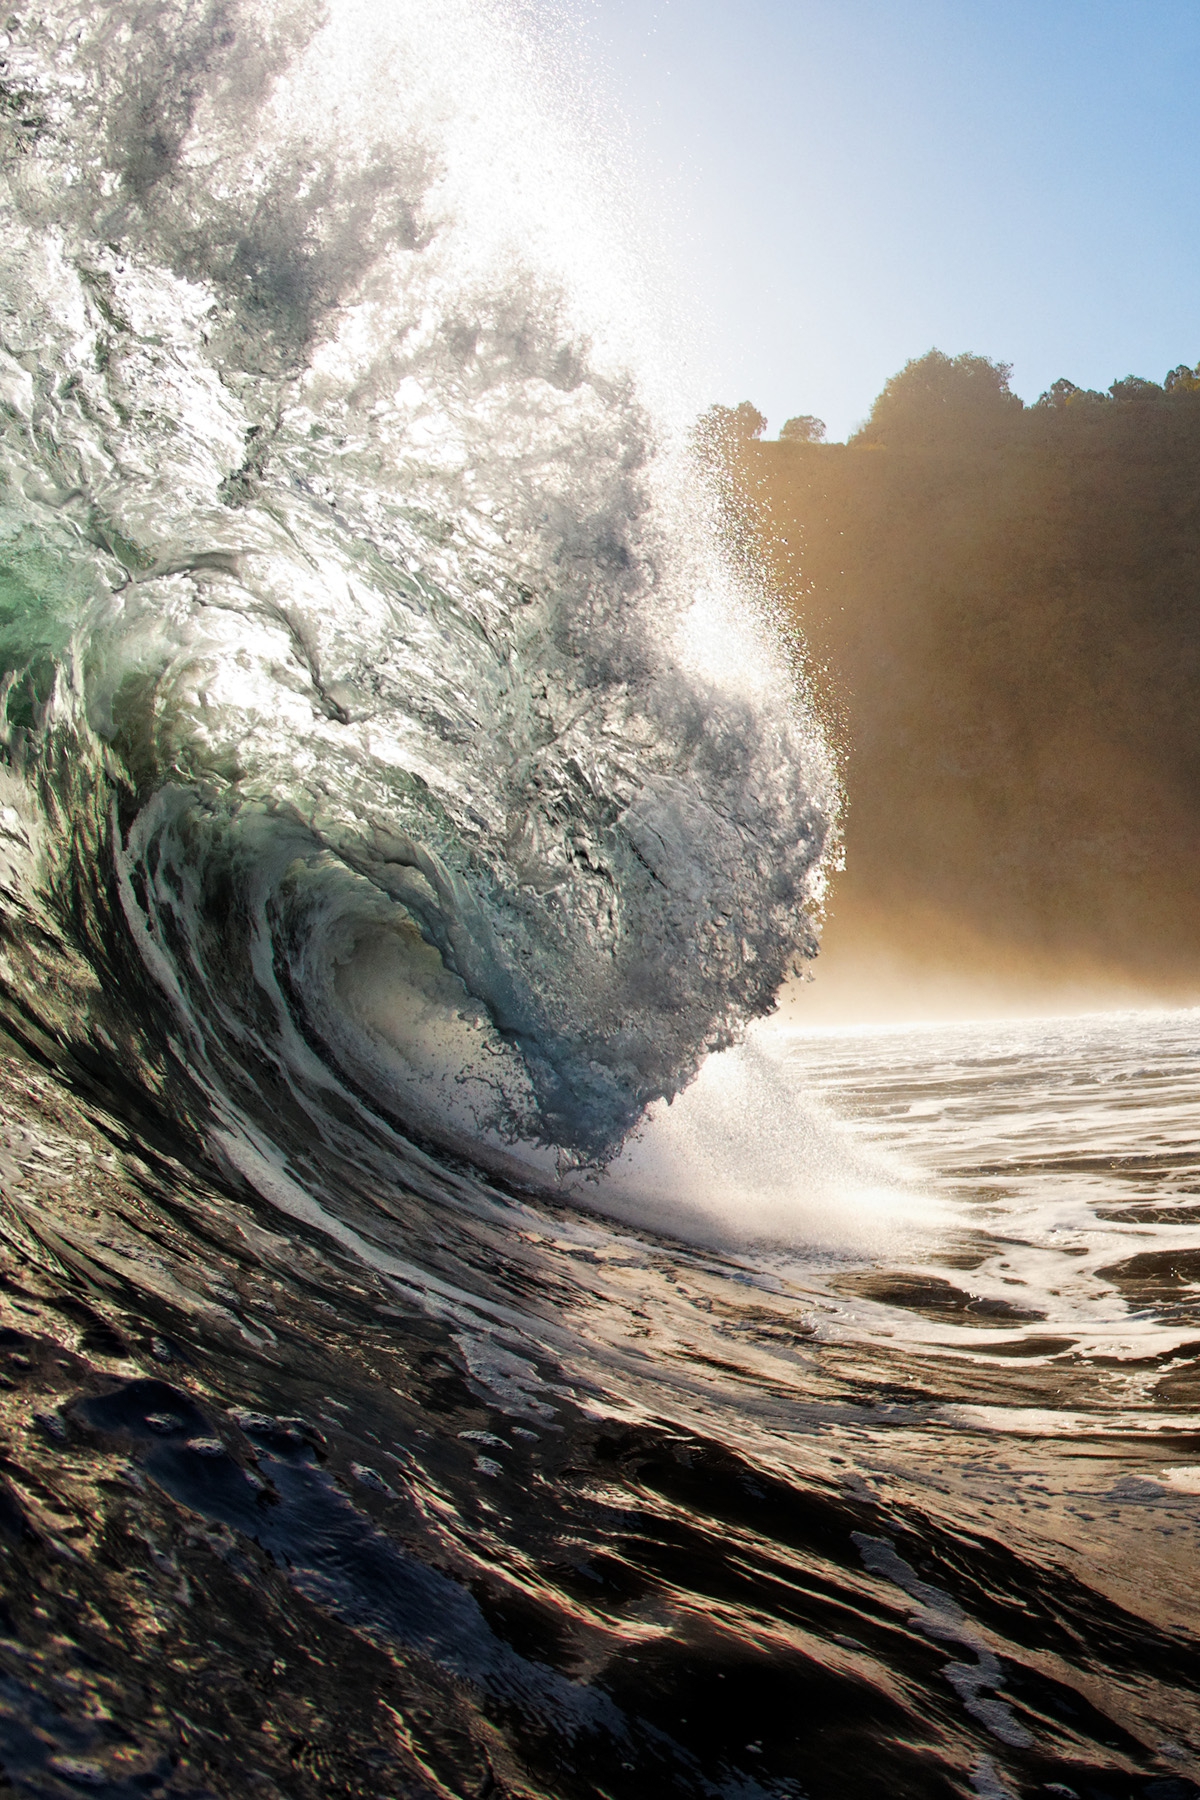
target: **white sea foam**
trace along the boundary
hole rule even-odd
[[[692,1085],[671,1104],[658,1103],[622,1155],[594,1183],[574,1186],[597,1208],[622,1219],[725,1248],[757,1246],[880,1255],[917,1251],[948,1218],[947,1204],[929,1192],[898,1154],[859,1146],[806,1080],[775,1032],[758,1027],[743,1044],[709,1059]]]

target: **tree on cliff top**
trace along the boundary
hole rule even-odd
[[[728,457],[738,444],[761,438],[767,423],[766,417],[749,401],[743,401],[733,408],[717,402],[709,406],[699,417],[694,428],[694,440],[701,454],[717,461]]]
[[[784,442],[814,444],[824,441],[827,431],[825,422],[813,415],[798,415],[787,420],[779,431],[779,441]]]
[[[919,359],[910,360],[898,374],[889,379],[874,404],[868,420],[850,441],[861,444],[885,444],[959,433],[984,434],[990,425],[1005,422],[1024,409],[1022,400],[1008,387],[1012,367],[969,352],[952,358],[935,348]]]

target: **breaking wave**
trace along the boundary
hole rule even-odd
[[[609,1157],[650,1103],[685,1087],[703,1060],[767,1011],[793,963],[809,955],[837,794],[829,761],[761,604],[720,559],[706,490],[631,293],[622,319],[622,252],[555,117],[556,96],[500,13],[466,0],[375,6],[180,2],[46,6],[4,41],[0,255],[0,520],[9,879],[73,966],[50,980],[26,930],[11,932],[7,976],[27,1010],[138,1070],[172,1070],[224,1117],[366,1102],[427,1143],[552,1165]]]

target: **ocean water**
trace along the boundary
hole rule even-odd
[[[796,650],[736,545],[723,548],[662,303],[545,15],[479,1],[46,3],[0,33],[0,1489],[0,1763],[9,1791],[29,1795],[560,1796],[1198,1795],[1193,1529],[1200,1488],[1193,1415],[1194,1016],[1169,1014],[843,1035],[786,1031],[770,1019],[777,993],[813,955],[842,803]]]
[[[186,1149],[170,1119],[106,1070],[12,1025],[3,1068],[4,1269],[3,1765],[16,1791],[192,1794],[967,1795],[1191,1796],[1199,1763],[1195,1574],[1199,1486],[1196,1013],[766,1037],[716,1060],[674,1108],[710,1112],[767,1078],[789,1095],[798,1143],[772,1187],[755,1132],[707,1167],[703,1206],[639,1227],[551,1190],[531,1191],[364,1136],[357,1165],[338,1146],[312,1145],[306,1174],[236,1185]],[[678,1204],[655,1177],[654,1121],[615,1183],[622,1212],[641,1179],[647,1213]],[[735,1229],[749,1192],[760,1210],[756,1242]]]

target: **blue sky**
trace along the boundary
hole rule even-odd
[[[1060,374],[1091,387],[1132,372],[1160,379],[1169,366],[1200,360],[1200,0],[657,0],[559,0],[579,35],[586,78],[604,107],[622,116],[648,209],[667,220],[677,278],[709,323],[695,338],[703,386],[715,400],[752,399],[768,416],[771,435],[791,413],[817,412],[840,437],[864,416],[886,377],[933,345],[953,354],[969,349],[1014,364],[1013,387],[1030,400]]]

